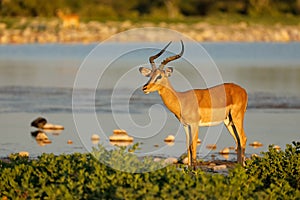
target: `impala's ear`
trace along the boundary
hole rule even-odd
[[[170,77],[173,71],[173,68],[172,67],[168,67],[165,69],[165,73],[167,77]]]
[[[149,77],[152,71],[153,70],[144,67],[140,67],[139,70],[142,75],[146,77]]]

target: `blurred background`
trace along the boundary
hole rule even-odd
[[[155,0],[151,1],[135,0],[121,1],[123,0],[75,0],[54,0],[48,3],[46,2],[41,3],[39,0],[28,0],[24,1],[20,0],[1,0],[1,6],[0,11],[2,17],[7,16],[14,17],[18,16],[27,17],[55,17],[58,9],[60,9],[68,14],[75,13],[81,16],[83,20],[99,19],[97,20],[117,19],[132,18],[136,20],[146,18],[153,20],[154,19],[178,19],[188,17],[203,17],[224,14],[250,16],[265,16],[269,15],[270,17],[292,15],[296,16],[300,14],[300,0]]]
[[[0,43],[28,43],[73,42],[88,43],[101,41],[116,33],[133,28],[140,27],[157,26],[177,30],[185,34],[198,41],[300,41],[299,27],[300,0],[155,0],[151,1],[133,0],[124,1],[120,0],[90,0],[86,1],[82,0],[54,0],[50,2],[41,2],[37,0],[0,0]],[[67,30],[65,29],[76,29],[76,31]]]

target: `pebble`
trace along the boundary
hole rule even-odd
[[[96,134],[94,134],[91,136],[91,140],[95,141],[100,140],[100,136]]]
[[[185,157],[182,161],[183,164],[188,164],[188,157]]]
[[[174,142],[175,141],[175,137],[172,135],[168,135],[164,140],[164,142]]]
[[[213,166],[212,168],[214,172],[227,170],[227,166],[225,165],[215,165],[217,166]]]
[[[113,134],[118,135],[125,135],[123,134],[127,135],[127,132],[125,130],[121,129],[114,129],[113,132]]]
[[[47,130],[64,130],[64,127],[61,125],[57,125],[49,123],[46,123],[42,128],[42,129]]]
[[[264,146],[263,145],[263,144],[257,141],[255,141],[249,144],[249,145],[256,148]]]
[[[134,140],[133,137],[128,136],[126,131],[121,129],[116,129],[113,131],[113,135],[109,137],[110,141],[127,142],[132,142]]]
[[[217,145],[215,144],[209,144],[205,147],[208,149],[215,150],[217,147]]]
[[[200,145],[202,141],[198,138],[197,141],[197,145]]]
[[[44,146],[45,144],[49,144],[53,142],[47,138],[49,137],[46,135],[47,134],[41,131],[35,131],[37,132],[32,132],[32,134],[35,138],[37,143],[41,146]],[[34,134],[37,133],[36,135]]]
[[[282,150],[280,149],[282,148],[278,145],[274,145],[276,146],[272,147],[278,151]]]
[[[229,154],[230,153],[230,149],[226,147],[226,148],[223,149],[219,151],[219,154]]]
[[[36,138],[35,136],[36,140],[41,141],[48,140],[48,136],[43,132],[39,132],[36,136]]]
[[[68,144],[73,144],[73,141],[72,140],[68,140],[67,143]]]
[[[29,157],[29,152],[24,151],[20,151],[19,154],[19,156],[24,157]]]
[[[173,157],[170,157],[164,160],[165,165],[166,164],[174,164],[178,163],[178,159]]]

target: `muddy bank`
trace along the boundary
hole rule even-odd
[[[163,22],[159,23],[144,22],[134,23],[130,21],[116,22],[112,21],[108,22],[89,21],[85,23],[81,22],[75,26],[63,26],[63,22],[57,19],[49,20],[33,19],[35,20],[21,19],[20,21],[9,27],[4,23],[0,23],[0,44],[17,44],[40,43],[92,43],[102,41],[120,32],[135,28],[152,27],[160,27],[175,30],[190,37],[195,40],[201,42],[205,41],[210,42],[267,42],[285,42],[300,41],[300,25],[282,25],[278,24],[273,26],[256,25],[243,22],[227,25],[213,25],[201,22],[188,24],[182,23],[167,23]],[[151,32],[149,33],[145,31],[142,37],[131,36],[118,39],[122,41],[168,41],[169,39],[167,35],[156,35]]]

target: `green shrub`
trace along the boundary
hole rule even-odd
[[[258,187],[257,190],[264,190],[267,188],[266,192],[271,195],[277,195],[285,197],[297,194],[299,199],[300,183],[300,142],[293,142],[293,145],[286,145],[285,151],[278,151],[271,146],[269,147],[269,151],[263,153],[263,157],[256,157],[248,162],[246,168],[248,176],[254,177],[262,182],[261,187]]]
[[[288,146],[285,151],[278,152],[271,147],[262,157],[248,161],[245,168],[238,165],[229,172],[228,176],[204,172],[200,169],[192,170],[183,165],[171,165],[161,168],[161,163],[154,163],[151,158],[145,158],[143,162],[132,153],[137,147],[123,148],[108,151],[101,146],[90,154],[82,154],[76,153],[69,155],[62,155],[44,154],[36,159],[23,158],[16,155],[12,155],[9,162],[0,161],[0,198],[17,199],[300,199],[299,180],[299,156],[300,146],[298,142]],[[131,170],[131,173],[114,169],[98,161],[99,159],[115,166],[119,165],[120,169]],[[157,170],[138,174],[137,171],[152,168]]]

